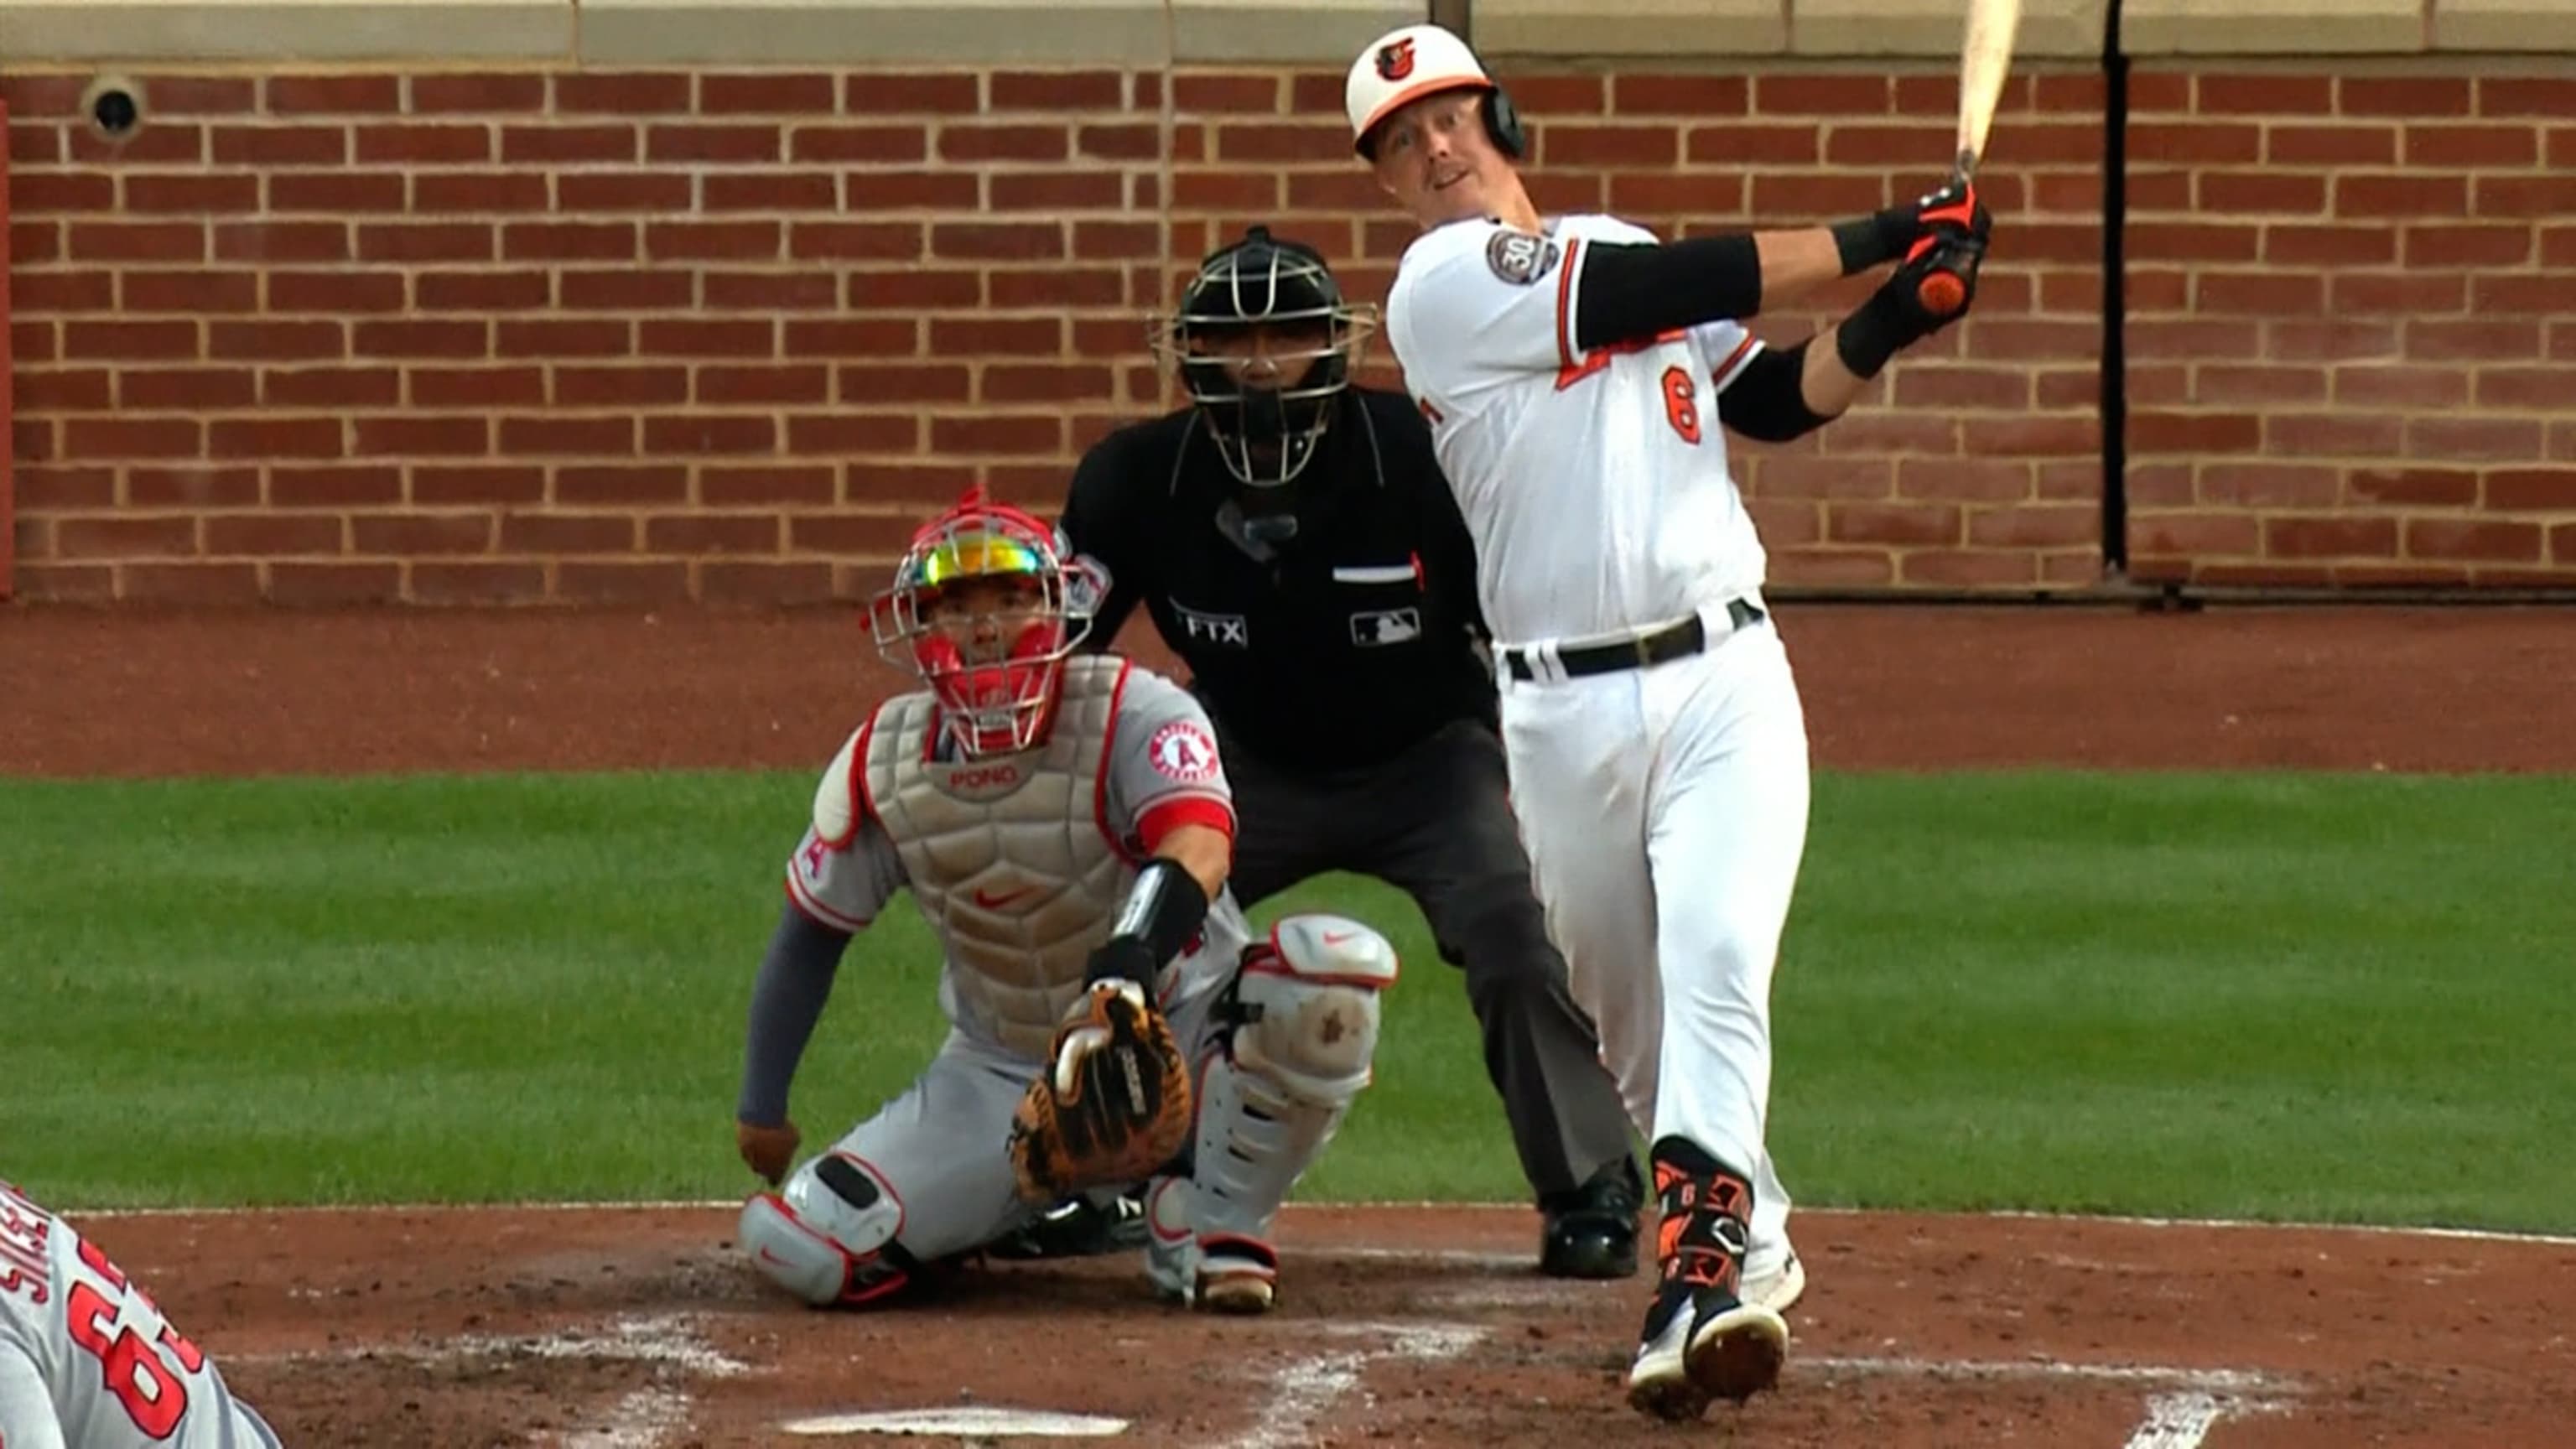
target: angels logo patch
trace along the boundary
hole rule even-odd
[[[1523,286],[1534,284],[1554,269],[1561,257],[1561,247],[1543,236],[1507,229],[1498,229],[1485,247],[1489,267],[1498,278],[1507,284]]]
[[[1164,725],[1151,737],[1148,747],[1149,758],[1157,773],[1184,784],[1202,784],[1214,779],[1218,770],[1217,752],[1213,741],[1203,728],[1190,720],[1175,720]]]
[[[1390,81],[1402,81],[1413,73],[1415,62],[1414,40],[1406,37],[1381,47],[1376,54],[1376,68],[1381,78]]]

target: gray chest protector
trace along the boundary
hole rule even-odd
[[[862,768],[867,804],[897,849],[913,896],[943,943],[947,962],[940,994],[951,1019],[967,1034],[1042,1062],[1057,1024],[1085,988],[1086,958],[1105,939],[1136,871],[1107,816],[1106,758],[1122,661],[1091,656],[1067,662],[1056,719],[1042,745],[1022,753],[955,762],[933,760],[938,712],[926,693],[887,703],[869,736]]]

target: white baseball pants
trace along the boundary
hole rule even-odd
[[[1770,985],[1804,847],[1811,793],[1804,714],[1784,646],[1767,619],[1732,633],[1723,607],[1705,611],[1716,642],[1699,654],[1650,667],[1567,678],[1542,649],[1537,681],[1502,676],[1501,715],[1517,812],[1552,935],[1569,962],[1573,994],[1598,1025],[1603,1055],[1636,1128],[1649,1139],[1681,1135],[1747,1175],[1755,1190],[1747,1278],[1775,1271],[1789,1250],[1785,1227],[1790,1203],[1765,1144],[1772,1059]]]

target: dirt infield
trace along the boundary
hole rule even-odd
[[[1529,1271],[1536,1219],[1525,1209],[1292,1209],[1283,1233],[1288,1292],[1280,1312],[1255,1322],[1199,1320],[1154,1303],[1132,1259],[973,1268],[934,1300],[876,1314],[813,1314],[764,1292],[733,1258],[721,1208],[248,1213],[84,1219],[297,1447],[562,1445],[638,1449],[872,1441],[789,1429],[791,1421],[912,1411],[913,1444],[1080,1443],[1079,1424],[1006,1414],[1089,1415],[1111,1444],[1246,1449],[1728,1443],[1906,1448],[2014,1443],[2089,1449],[2561,1444],[2576,1416],[2576,1254],[2568,1243],[2099,1221],[1804,1213],[1793,1228],[1813,1274],[1784,1388],[1693,1433],[1647,1424],[1622,1407],[1616,1387],[1643,1300],[1641,1284],[1563,1285]],[[874,693],[891,683],[848,614],[151,614],[0,610],[0,774],[67,776],[819,764]],[[2576,769],[2576,732],[2563,727],[2576,661],[2576,614],[2535,609],[2279,611],[2160,617],[2098,610],[1784,608],[1822,766],[1920,769],[2038,762],[2105,767],[2296,767],[2440,771]]]
[[[0,774],[49,776],[757,766],[819,768],[869,703],[896,683],[852,613],[248,612],[166,614],[25,608],[0,612]],[[2564,727],[2576,672],[2576,610],[2543,608],[2221,610],[2165,617],[2098,608],[1786,606],[1781,617],[1805,699],[1820,766],[1933,769],[2040,762],[2113,768],[2384,768],[2401,772],[2576,769],[2576,732]]]
[[[728,1251],[729,1211],[666,1209],[311,1212],[92,1220],[90,1231],[222,1360],[232,1385],[270,1414],[289,1445],[457,1448],[537,1443],[675,1449],[867,1440],[791,1433],[792,1424],[863,1414],[1087,1415],[1138,1449],[1281,1449],[1291,1445],[1547,1446],[1729,1441],[1770,1446],[2151,1446],[2550,1445],[2576,1417],[2565,1330],[2576,1295],[2576,1252],[2560,1243],[2054,1219],[1808,1214],[1795,1230],[1813,1275],[1781,1392],[1714,1411],[1697,1437],[1635,1418],[1618,1389],[1641,1298],[1634,1285],[1562,1283],[1530,1270],[1534,1216],[1510,1209],[1291,1209],[1283,1221],[1283,1303],[1259,1321],[1199,1319],[1155,1303],[1133,1258],[971,1268],[934,1300],[863,1314],[808,1312],[760,1291]],[[1008,1417],[936,1443],[995,1443]]]

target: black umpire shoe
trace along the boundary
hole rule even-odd
[[[993,1258],[1018,1261],[1099,1256],[1142,1248],[1148,1237],[1147,1221],[1141,1195],[1121,1195],[1102,1205],[1080,1195],[1059,1201],[1023,1228],[987,1246],[984,1251]]]
[[[1638,1269],[1638,1224],[1642,1201],[1642,1183],[1633,1160],[1624,1157],[1604,1167],[1578,1189],[1541,1198],[1544,1221],[1539,1268],[1548,1276],[1604,1280],[1632,1276]]]

